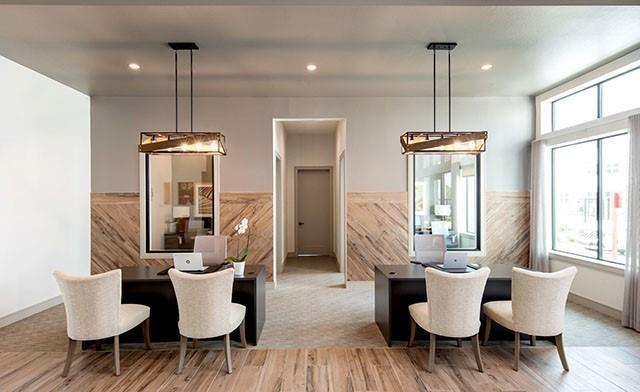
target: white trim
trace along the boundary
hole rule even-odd
[[[52,298],[33,305],[0,318],[0,328],[4,327],[36,314],[62,303],[63,302],[61,294],[57,296]]]
[[[555,259],[562,261],[579,265],[583,265],[591,268],[598,269],[617,274],[623,276],[625,267],[624,265],[611,262],[607,262],[602,260],[590,258],[558,251],[552,250],[549,253],[552,260]]]
[[[620,113],[615,115],[585,123],[559,131],[544,135],[535,140],[546,140],[548,146],[555,147],[580,141],[604,137],[617,133],[623,132],[628,126],[628,116],[635,113],[640,113],[640,109],[635,109],[629,111]]]
[[[407,154],[407,207],[408,225],[407,229],[408,235],[408,254],[411,259],[415,257],[413,240],[414,220],[414,214],[412,210],[414,203],[413,197],[414,165],[414,154]],[[486,231],[485,206],[485,154],[480,154],[480,181],[478,185],[480,186],[480,205],[478,206],[480,215],[480,222],[477,223],[480,225],[480,250],[467,252],[469,257],[484,257],[486,254]],[[457,249],[450,249],[453,251]]]
[[[620,321],[622,318],[622,313],[621,311],[609,306],[592,300],[574,293],[570,292],[568,296],[568,301],[588,308]]]
[[[640,48],[619,58],[581,75],[569,81],[535,96],[536,119],[535,117],[536,133],[536,140],[546,136],[551,136],[556,133],[592,126],[591,122],[596,122],[619,116],[628,116],[629,112],[638,111],[637,109],[595,120],[559,131],[552,131],[550,122],[551,120],[551,102],[558,99],[632,69],[640,66]]]

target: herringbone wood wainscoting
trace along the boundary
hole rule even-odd
[[[391,193],[349,193],[347,200],[348,275],[350,280],[373,280],[375,264],[394,264],[408,262],[407,194],[403,192]],[[529,266],[529,192],[487,192],[485,198],[485,219],[486,223],[485,256],[471,259],[484,264],[501,263]]]
[[[139,253],[139,197],[137,193],[93,193],[91,200],[91,229],[92,242],[91,247],[92,273],[99,273],[126,266],[157,264],[171,265],[172,261],[165,259],[141,259]],[[234,227],[244,216],[250,220],[251,230],[251,251],[247,261],[251,264],[264,264],[270,277],[272,266],[272,204],[271,193],[222,193],[220,197],[221,209],[221,232],[230,236]],[[236,239],[230,239],[229,252],[236,252]]]

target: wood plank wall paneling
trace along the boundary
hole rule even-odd
[[[529,263],[530,197],[529,192],[487,192],[485,200],[486,237],[485,256],[472,258],[473,262],[488,264],[496,263],[505,264],[514,264],[519,266],[528,267]]]
[[[171,260],[159,259],[150,259],[144,260],[140,257],[139,238],[139,197],[137,193],[92,193],[91,198],[91,272],[95,274],[127,266],[155,264],[171,265]]]
[[[407,235],[407,204],[405,192],[375,192],[371,193],[347,193],[347,252],[349,280],[372,280],[374,264],[391,264],[408,262]],[[139,194],[92,194],[92,273],[104,272],[118,267],[149,264],[171,265],[171,259],[141,259],[139,255]],[[486,215],[486,255],[472,261],[486,263],[511,263],[527,267],[529,260],[529,194],[525,192],[488,192],[485,199]],[[244,217],[249,218],[252,229],[252,237],[248,264],[264,264],[271,278],[272,270],[272,193],[222,193],[221,198],[221,232],[228,235],[233,232],[233,227]],[[237,247],[236,238],[231,238],[229,244],[229,255],[235,254]]]
[[[124,266],[147,265],[151,264],[172,265],[172,259],[141,259],[139,252],[139,197],[137,193],[120,194],[116,193],[92,193],[91,218],[92,241],[91,248],[91,273],[100,273]],[[272,268],[272,193],[223,193],[220,198],[221,204],[221,232],[228,235],[233,232],[233,228],[244,216],[250,220],[252,235],[248,264],[264,264],[270,276]],[[236,239],[230,239],[229,252],[235,252]]]
[[[347,271],[349,280],[373,280],[374,274],[374,265],[379,264],[395,264],[408,262],[407,201],[407,192],[390,193],[386,192],[374,192],[370,193],[347,193]]]
[[[245,216],[249,221],[251,234],[249,252],[247,259],[247,264],[263,264],[270,279],[272,278],[273,255],[273,228],[272,224],[273,216],[272,193],[222,193],[220,197],[221,212],[220,223],[220,230],[222,234],[229,236],[234,232],[234,228]],[[229,256],[237,256],[238,237],[229,237],[228,252]],[[242,236],[240,247],[246,243],[246,237]]]
[[[395,264],[409,261],[407,245],[407,194],[403,192],[397,193],[374,193],[349,193],[347,199],[347,215],[348,270],[349,280],[372,280],[374,264]],[[493,263],[510,263],[522,266],[529,266],[529,192],[487,192],[485,199],[485,213],[487,234],[485,243],[486,253],[484,257],[473,258],[472,262]]]

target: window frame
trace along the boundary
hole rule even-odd
[[[462,248],[452,248],[451,251],[456,251],[465,252],[472,257],[480,257],[485,256],[485,237],[486,227],[484,205],[485,194],[484,189],[484,153],[476,154],[476,220],[476,227],[478,232],[474,233],[476,237],[476,249]],[[415,228],[415,156],[411,154],[407,156],[407,183],[408,189],[407,196],[408,238],[408,253],[411,258],[415,256],[413,236]],[[445,154],[433,154],[436,155],[447,155]]]
[[[140,231],[139,247],[140,257],[144,259],[170,259],[174,253],[190,253],[194,250],[185,249],[166,251],[154,251],[149,249],[149,243],[150,239],[148,234],[149,220],[148,185],[149,179],[148,175],[149,167],[149,155],[140,153],[139,156],[139,181]],[[211,155],[212,163],[213,209],[212,214],[212,223],[214,235],[220,235],[220,156]]]
[[[551,147],[550,183],[551,195],[551,251],[564,254],[598,263],[603,263],[618,266],[624,266],[625,264],[620,262],[603,259],[603,237],[604,239],[602,214],[603,210],[603,177],[602,150],[602,144],[604,140],[624,135],[629,132],[625,130],[593,138],[556,145]],[[564,148],[587,143],[592,143],[596,143],[597,156],[596,169],[597,176],[596,193],[597,244],[597,256],[596,258],[559,249],[556,248],[556,216],[555,177],[555,151]]]
[[[577,127],[588,122],[598,120],[603,118],[603,84],[633,72],[636,71],[640,72],[640,66],[636,66],[609,77],[587,85],[577,90],[570,93],[551,100],[550,104],[551,128],[549,132],[550,133],[565,129],[569,129],[573,127]],[[594,87],[596,87],[596,118],[588,121],[572,125],[571,126],[558,129],[556,127],[556,109],[555,107],[557,103]],[[611,116],[624,112],[626,111],[620,111],[622,112],[613,113],[608,116]]]

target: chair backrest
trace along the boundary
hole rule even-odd
[[[191,274],[172,269],[168,271],[175,291],[179,312],[179,320],[178,325],[181,335],[191,338],[211,338],[229,333],[232,292],[234,277],[234,270],[230,268],[218,272],[207,274]]]
[[[204,236],[195,236],[194,251],[202,254],[203,262],[204,265],[218,265],[223,264],[225,259],[227,256],[227,236],[213,235],[208,235]]]
[[[560,271],[549,273],[531,271],[519,268],[513,268],[512,285],[512,307],[514,327],[518,332],[539,336],[554,336],[563,332],[565,308],[569,291],[573,280],[577,272],[577,267],[570,267]]]
[[[442,263],[444,259],[444,255],[446,251],[446,247],[445,236],[443,235],[416,234],[414,237],[415,260],[422,263]]]
[[[66,313],[68,337],[74,340],[94,340],[108,338],[118,334],[119,315],[121,300],[121,270],[118,269],[104,273],[86,277],[70,276],[58,271],[53,273],[62,293]]]
[[[425,268],[425,274],[430,324],[430,332],[437,335],[460,338],[472,336],[478,333],[480,328],[480,321],[481,303],[484,290],[490,271],[486,266],[478,270],[467,273],[448,273],[432,268]]]

